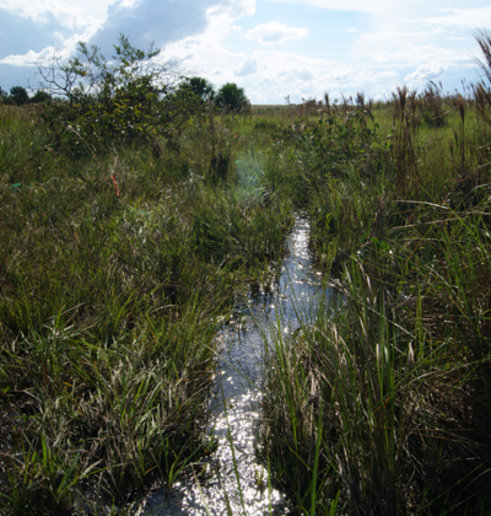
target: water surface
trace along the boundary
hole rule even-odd
[[[215,386],[215,394],[211,403],[212,425],[208,430],[217,442],[217,449],[201,469],[206,475],[190,474],[188,478],[174,485],[172,491],[161,490],[148,499],[144,514],[161,515],[244,514],[248,515],[277,514],[288,514],[288,509],[284,495],[269,486],[267,470],[256,460],[255,445],[260,414],[259,410],[264,363],[264,348],[268,341],[268,335],[280,325],[280,331],[289,332],[298,327],[298,318],[315,309],[321,299],[329,295],[322,287],[320,275],[314,271],[308,247],[309,228],[306,219],[298,217],[287,242],[288,254],[283,263],[278,283],[269,292],[257,292],[249,297],[248,306],[244,307],[240,323],[227,325],[219,336],[222,351],[218,364]]]

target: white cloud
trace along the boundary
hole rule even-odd
[[[253,16],[256,10],[256,0],[229,0],[228,5],[228,12],[231,17],[235,18],[239,18],[245,16]]]
[[[478,8],[466,8],[462,9],[452,8],[446,8],[441,10],[446,13],[436,17],[424,18],[426,22],[440,26],[447,27],[467,27],[473,29],[480,27],[487,27],[491,26],[491,6],[485,6]]]
[[[355,44],[356,55],[359,59],[377,63],[398,66],[420,66],[423,62],[434,61],[450,64],[459,62],[467,57],[462,53],[462,49],[445,47],[437,44],[427,33],[411,32],[401,32],[389,30],[385,31],[381,30],[362,34]]]
[[[245,14],[249,5],[245,4],[243,9],[237,9],[237,4],[232,8],[222,5],[209,8],[207,12],[207,25],[204,31],[200,34],[189,36],[180,40],[170,42],[162,48],[162,59],[175,61],[179,63],[183,73],[191,75],[201,75],[214,83],[232,81],[237,64],[251,57],[244,52],[234,52],[228,49],[226,43],[229,38],[242,33],[241,29],[236,25],[237,18]]]
[[[404,84],[411,88],[419,88],[424,85],[431,80],[436,81],[441,76],[444,71],[443,67],[435,63],[432,67],[427,65],[419,67],[415,70],[404,77]]]
[[[301,2],[298,0],[269,0],[276,3],[293,3],[298,4],[300,3],[331,10],[356,11],[370,13],[386,13],[393,6],[395,2],[391,0],[373,0],[369,1],[365,0],[304,0]]]
[[[466,0],[467,8],[462,8],[462,0],[413,0],[409,2],[405,0],[269,0],[269,2],[280,4],[284,3],[306,5],[328,10],[349,11],[376,15],[394,20],[398,18],[417,19],[421,20],[426,17],[438,23],[447,24],[451,23],[460,26],[477,27],[490,26],[490,9],[485,0]],[[447,10],[448,15],[440,15]]]
[[[268,23],[259,25],[247,32],[246,37],[251,40],[259,42],[266,45],[277,44],[285,42],[285,41],[302,39],[308,35],[308,28],[293,28],[278,22],[273,21]]]
[[[420,0],[262,0],[275,4],[276,11],[282,14],[281,22],[260,18],[262,10],[256,10],[256,0],[84,0],[0,0],[0,78],[5,89],[23,66],[35,70],[34,64],[45,62],[56,49],[59,56],[70,57],[80,40],[100,45],[106,57],[112,55],[112,46],[120,32],[128,35],[131,43],[146,50],[152,40],[163,50],[158,60],[174,63],[180,73],[203,76],[219,87],[226,82],[239,82],[253,102],[281,102],[287,94],[295,103],[303,96],[321,98],[325,90],[333,97],[348,96],[363,90],[369,96],[383,97],[405,83],[411,87],[424,86],[428,79],[440,80],[468,77],[479,51],[472,34],[476,28],[491,26],[491,9],[484,0]],[[325,37],[314,22],[311,29],[306,17],[311,14],[325,21]],[[297,47],[280,45],[304,38]],[[281,9],[284,3],[295,4],[291,9]],[[294,15],[302,11],[302,23]],[[345,11],[331,16],[330,10]],[[306,9],[310,6],[325,10]],[[337,34],[334,45],[331,36]],[[291,52],[279,51],[287,47]]]
[[[55,48],[51,47],[47,47],[39,52],[35,52],[31,50],[24,54],[11,54],[7,56],[0,60],[0,64],[6,64],[16,66],[35,66],[41,63],[46,62],[56,54]]]
[[[46,66],[51,62],[53,58],[64,60],[70,58],[76,50],[77,46],[80,41],[88,41],[95,31],[93,27],[89,27],[82,33],[74,33],[69,37],[62,40],[62,46],[57,46],[49,45],[38,51],[30,50],[23,54],[18,54],[12,53],[0,59],[0,64],[5,64],[19,66]]]
[[[328,55],[315,57],[311,54],[280,51],[278,47],[253,45],[260,38],[266,41],[279,41],[292,27],[276,24],[262,24],[245,33],[240,27],[239,21],[225,5],[208,10],[208,27],[204,33],[168,44],[164,50],[164,56],[178,59],[186,73],[204,76],[218,87],[225,82],[233,82],[240,78],[240,86],[244,87],[246,94],[255,103],[271,103],[280,102],[289,94],[292,102],[300,102],[301,98],[321,98],[326,90],[332,98],[355,95],[358,90],[366,92],[367,97],[388,98],[397,87],[405,84],[415,88],[424,87],[428,79],[443,79],[449,70],[455,75],[469,60],[469,54],[462,51],[463,45],[446,46],[438,40],[437,26],[428,31],[428,25],[423,22],[415,23],[411,21],[388,19],[384,16],[372,17],[370,26],[352,26],[356,31],[351,56]],[[467,45],[473,43],[472,37],[468,37]]]
[[[291,74],[304,80],[311,79],[334,65],[334,63],[326,59],[310,57],[302,54],[291,52],[257,50],[259,51],[254,52],[254,57],[264,71],[264,75],[273,80],[280,77],[287,77]]]
[[[235,72],[235,75],[240,76],[247,76],[253,74],[257,72],[257,63],[256,59],[250,59],[246,61],[245,60],[240,69]]]
[[[46,20],[47,16],[55,16],[62,26],[72,28],[91,26],[98,26],[105,20],[107,8],[115,0],[51,0],[48,2],[45,0],[33,0],[21,2],[18,0],[3,0],[1,8],[13,14],[42,22]]]

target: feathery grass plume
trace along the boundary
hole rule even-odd
[[[476,36],[476,40],[480,48],[482,54],[483,60],[479,60],[480,67],[483,72],[488,85],[491,85],[491,32],[482,30],[477,32]]]
[[[324,108],[325,112],[329,117],[331,114],[331,110],[332,106],[331,106],[329,94],[326,92],[325,91],[324,98]]]
[[[489,115],[489,110],[491,107],[491,89],[489,89],[482,83],[473,86],[473,88],[475,105],[481,119],[485,121],[489,125],[491,125],[491,119]]]
[[[409,93],[406,87],[401,88],[397,88],[397,94],[393,93],[394,105],[394,116],[395,140],[394,144],[395,174],[395,180],[401,197],[406,196],[412,184],[417,183],[418,169],[414,146],[414,142],[416,127],[416,92]]]
[[[489,111],[491,107],[491,34],[487,31],[481,31],[476,34],[476,39],[483,55],[483,60],[478,62],[484,75],[484,79],[477,84],[473,86],[474,97],[476,108],[482,120],[489,125],[491,122]]]
[[[460,126],[459,136],[457,136],[457,132],[454,130],[455,138],[460,149],[460,174],[463,178],[466,172],[465,159],[465,109],[466,105],[465,100],[461,95],[457,95],[452,98],[452,104],[457,110],[459,114],[461,123]]]
[[[419,97],[418,107],[424,121],[429,127],[442,127],[445,125],[447,112],[445,108],[444,101],[442,94],[442,87],[441,83],[437,85],[435,82],[429,80],[424,91]]]

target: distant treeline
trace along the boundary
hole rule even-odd
[[[38,89],[31,97],[25,88],[21,86],[17,85],[10,88],[10,94],[0,86],[0,103],[12,105],[20,105],[38,103],[50,101],[52,97],[49,93],[42,89]]]

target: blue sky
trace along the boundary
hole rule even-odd
[[[413,0],[409,2],[394,0],[83,0],[0,0],[0,85],[5,91],[16,84],[35,89],[39,86],[38,66],[47,63],[54,57],[65,59],[72,55],[79,40],[100,46],[108,57],[119,33],[127,34],[135,46],[147,50],[152,42],[162,51],[157,59],[170,64],[181,74],[204,76],[218,88],[226,82],[234,82],[243,87],[252,103],[284,103],[287,96],[295,103],[308,98],[322,98],[325,91],[334,99],[364,91],[366,98],[385,99],[401,85],[421,91],[429,80],[442,83],[444,91],[462,90],[462,80],[471,83],[480,79],[476,59],[480,57],[475,37],[477,30],[491,30],[491,6],[487,0]]]

